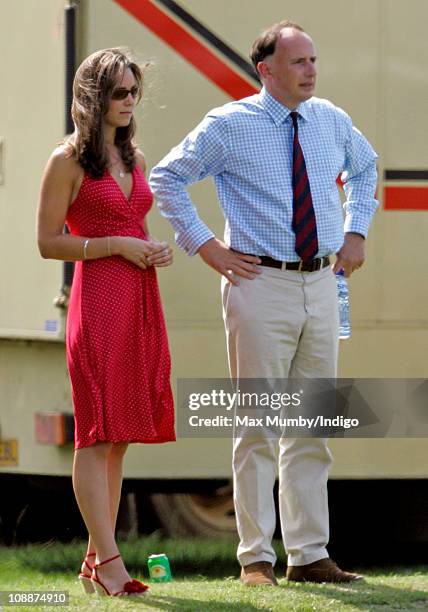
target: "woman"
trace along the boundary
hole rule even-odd
[[[150,238],[145,217],[153,201],[144,173],[145,167],[144,157],[132,142],[135,131],[134,109],[142,93],[142,71],[122,49],[106,49],[92,54],[80,66],[74,79],[72,113],[75,131],[51,156],[43,176],[38,214],[38,243],[42,257],[76,262],[67,323],[66,345],[75,416],[75,453],[73,471],[73,485],[77,502],[89,533],[89,544],[79,577],[86,592],[114,595],[143,593],[148,587],[130,577],[119,554],[114,534],[122,481],[122,461],[129,442],[157,443],[175,440],[172,392],[170,386],[170,358],[155,269],[172,264],[172,250],[168,245]],[[65,221],[70,231],[69,235],[62,232]]]

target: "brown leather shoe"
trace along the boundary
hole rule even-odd
[[[272,564],[268,562],[261,561],[252,563],[246,566],[242,567],[240,579],[245,586],[261,586],[259,585],[277,586],[278,583],[274,574]]]
[[[286,576],[289,581],[306,582],[306,581],[320,583],[324,582],[339,583],[356,581],[363,579],[363,576],[356,574],[342,571],[332,559],[328,558],[324,558],[313,563],[301,566],[289,566],[286,572]]]

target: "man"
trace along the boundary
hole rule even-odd
[[[364,263],[364,242],[375,207],[376,154],[345,112],[327,101],[313,97],[316,78],[316,54],[313,42],[299,25],[284,20],[262,33],[253,45],[251,57],[263,85],[261,93],[210,111],[201,123],[157,165],[151,175],[151,183],[163,215],[173,224],[178,245],[190,255],[199,254],[206,263],[222,274],[223,305],[231,376],[235,379],[256,378],[335,378],[337,370],[338,334],[338,308],[334,273],[343,268],[347,277]],[[362,577],[342,571],[327,555],[328,519],[327,481],[331,458],[325,438],[252,438],[237,434],[234,441],[233,460],[236,516],[240,541],[238,551],[242,582],[247,585],[277,584],[273,569],[276,559],[271,540],[275,529],[274,482],[279,467],[279,505],[283,538],[288,557],[287,579],[295,581],[348,582]],[[225,243],[219,240],[199,218],[185,187],[208,176],[213,176],[226,220]],[[335,180],[340,172],[347,196],[345,225]],[[329,256],[336,253],[336,261],[331,267]]]

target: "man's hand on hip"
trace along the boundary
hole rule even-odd
[[[257,257],[240,253],[232,250],[223,243],[215,238],[212,238],[201,246],[198,251],[203,261],[228,279],[233,285],[239,285],[239,282],[234,275],[249,279],[254,279],[261,271],[257,268],[255,264],[260,264],[261,260]]]
[[[337,254],[337,258],[332,268],[333,272],[336,273],[343,269],[346,277],[349,277],[352,273],[363,265],[365,259],[364,250],[365,238],[360,234],[348,232],[350,233],[345,233],[345,239],[343,245]]]

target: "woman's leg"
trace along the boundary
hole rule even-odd
[[[112,444],[108,457],[107,469],[110,503],[110,508],[113,533],[115,533],[116,523],[121,494],[123,466],[123,458],[128,447],[128,443],[120,443],[116,444]],[[91,555],[95,553],[95,547],[90,536],[89,537],[86,555]],[[92,558],[90,561],[95,562]]]
[[[110,501],[111,524],[112,524],[113,533],[115,533],[116,523],[121,495],[123,467],[123,459],[129,444],[125,442],[112,445],[108,458],[107,471],[108,469],[108,481]]]
[[[92,446],[76,450],[74,459],[73,472],[73,486],[77,502],[90,536],[90,544],[95,547],[97,554],[97,563],[115,556],[119,553],[112,528],[112,506],[109,485],[109,457],[112,447],[111,443],[97,443]],[[99,571],[100,578],[110,592],[122,591],[124,583],[131,579],[126,571],[121,558],[101,567]]]

